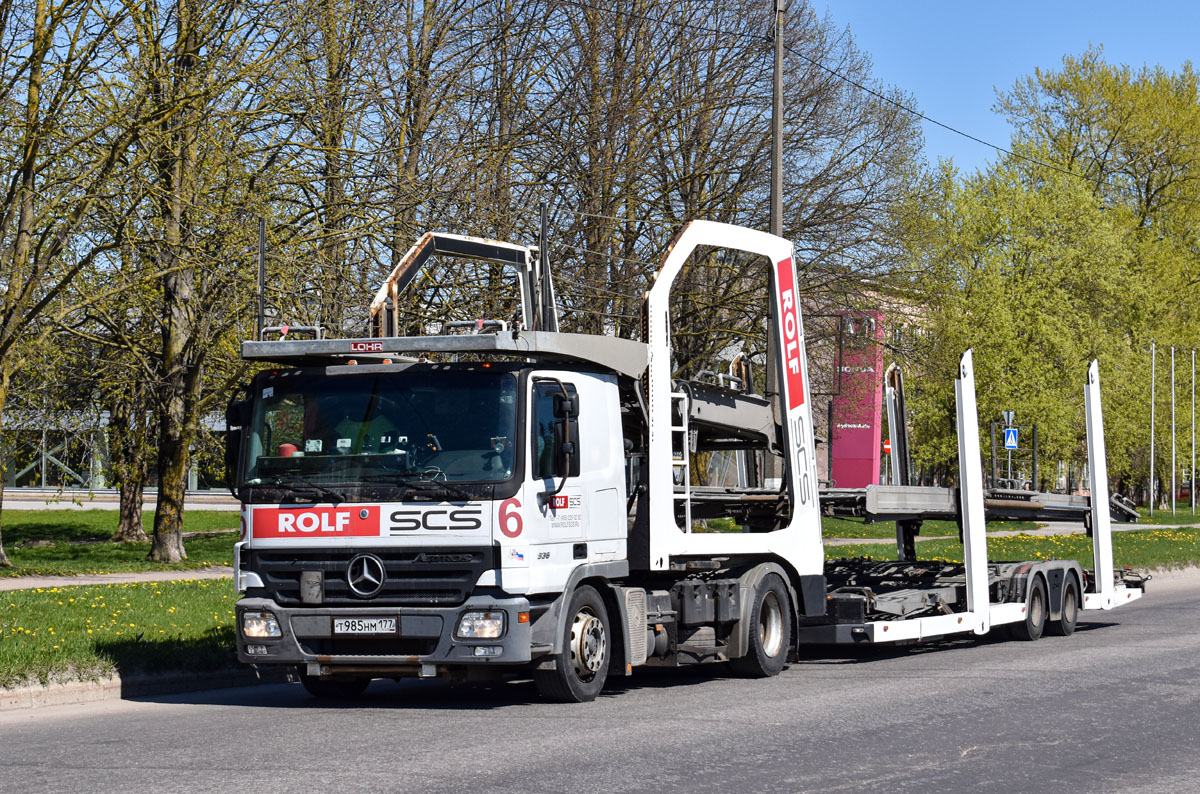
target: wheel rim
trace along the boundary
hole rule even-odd
[[[1041,625],[1045,618],[1045,614],[1043,592],[1040,588],[1034,590],[1030,601],[1029,614],[1032,625],[1037,626]]]
[[[590,607],[579,610],[574,618],[571,629],[571,641],[570,646],[572,665],[577,678],[585,682],[592,680],[605,664],[607,652],[607,639],[603,623]]]
[[[759,618],[759,634],[760,644],[766,657],[774,657],[778,655],[782,647],[783,641],[783,625],[782,608],[778,595],[772,591],[768,591],[763,599]]]
[[[1072,586],[1067,588],[1064,599],[1063,610],[1063,617],[1066,622],[1073,623],[1076,617],[1077,605],[1075,588]]]

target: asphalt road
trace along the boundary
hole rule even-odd
[[[1068,792],[1200,792],[1200,577],[1195,573],[1151,581],[1148,598],[1107,614],[1086,613],[1074,638],[1047,637],[1035,643],[963,640],[902,650],[881,648],[811,655],[773,680],[750,681],[727,677],[718,666],[689,671],[646,670],[591,705],[542,704],[530,684],[514,683],[491,688],[451,688],[437,682],[374,682],[360,707],[318,706],[296,684],[0,713],[0,791],[7,792],[360,792]]]

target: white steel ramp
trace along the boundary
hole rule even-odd
[[[1095,579],[1092,593],[1084,591],[1082,608],[1086,610],[1107,610],[1141,597],[1145,591],[1141,588],[1131,588],[1122,583],[1118,585],[1115,580],[1108,481],[1098,361],[1093,360],[1088,369],[1085,402],[1089,465],[1091,477],[1091,516]]]

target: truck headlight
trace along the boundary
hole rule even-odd
[[[281,628],[275,615],[270,612],[265,611],[261,612],[243,612],[242,617],[242,636],[248,638],[276,638],[282,636]]]
[[[501,637],[504,633],[505,615],[504,611],[475,611],[464,613],[460,618],[456,632],[456,636],[461,639],[493,639]]]

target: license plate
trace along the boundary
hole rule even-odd
[[[333,618],[333,634],[356,634],[360,635],[387,634],[397,634],[397,617],[380,617],[376,618]]]

